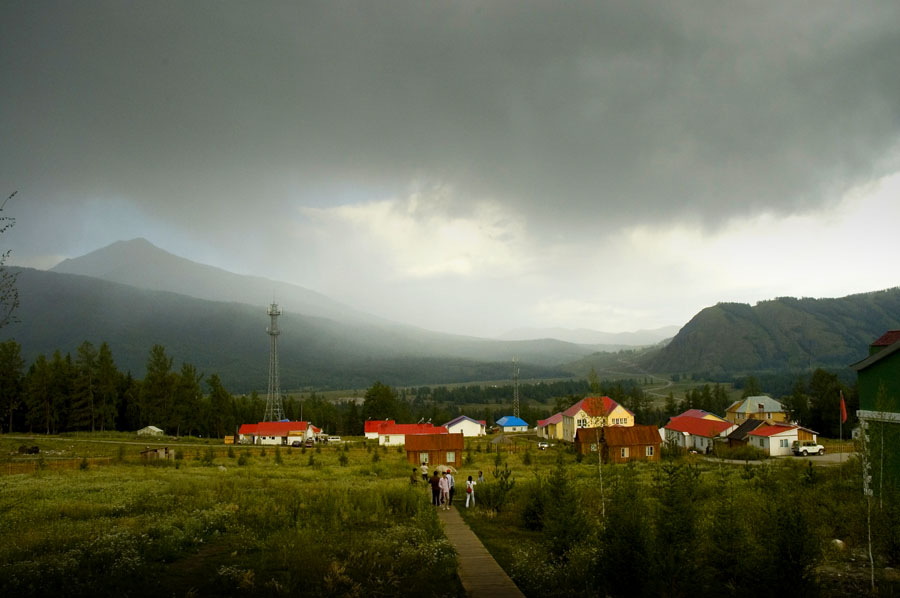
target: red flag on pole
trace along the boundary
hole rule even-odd
[[[842,390],[840,392],[840,403],[841,419],[841,423],[845,423],[847,419],[847,415],[846,406]]]

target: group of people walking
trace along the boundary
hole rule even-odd
[[[435,470],[429,478],[427,464],[423,463],[421,467],[421,474],[423,481],[431,486],[432,496],[432,504],[444,510],[449,510],[455,494],[455,479],[450,468],[442,472]],[[466,508],[475,504],[475,487],[476,483],[470,475],[466,482]],[[417,471],[414,467],[411,477],[411,483],[417,483]],[[479,480],[484,481],[481,473],[479,471]]]

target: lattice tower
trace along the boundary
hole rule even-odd
[[[273,302],[266,310],[271,319],[271,325],[266,329],[270,337],[270,352],[267,399],[263,421],[279,421],[285,419],[280,386],[277,341],[280,332],[277,326],[277,317],[282,313],[277,304]]]
[[[518,381],[519,371],[518,362],[518,358],[513,358],[514,378],[514,395],[513,399],[514,405],[514,417],[519,418],[519,398]]]

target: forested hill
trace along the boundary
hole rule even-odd
[[[680,331],[668,345],[649,357],[645,367],[655,372],[711,374],[715,376],[766,371],[803,370],[811,367],[843,368],[867,355],[868,345],[887,330],[900,328],[900,287],[887,290],[831,299],[799,299],[787,297],[761,302],[752,307],[746,304],[722,303],[702,310]]]
[[[17,284],[22,302],[15,315],[19,321],[3,327],[1,340],[14,339],[21,345],[26,367],[41,353],[49,357],[57,350],[73,354],[82,342],[109,343],[118,369],[142,378],[152,345],[162,345],[177,367],[188,361],[208,376],[215,373],[232,392],[266,391],[268,371],[269,347],[267,306],[205,300],[163,291],[152,291],[90,277],[36,270],[10,268],[19,273]],[[500,342],[435,333],[407,327],[349,322],[297,314],[283,304],[284,313],[279,319],[279,351],[282,388],[366,388],[375,380],[398,386],[508,379],[512,374],[511,358],[520,356],[522,379],[568,376],[554,366],[589,353],[591,349],[557,341]]]

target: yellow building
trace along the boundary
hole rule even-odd
[[[574,442],[578,428],[593,428],[605,426],[621,426],[630,427],[635,425],[634,414],[607,396],[601,397],[588,397],[578,402],[562,413],[563,441]]]
[[[754,419],[763,420],[771,423],[788,422],[788,415],[781,403],[767,396],[762,395],[748,397],[740,401],[737,401],[727,408],[726,413],[726,420],[739,425],[749,419]]]

